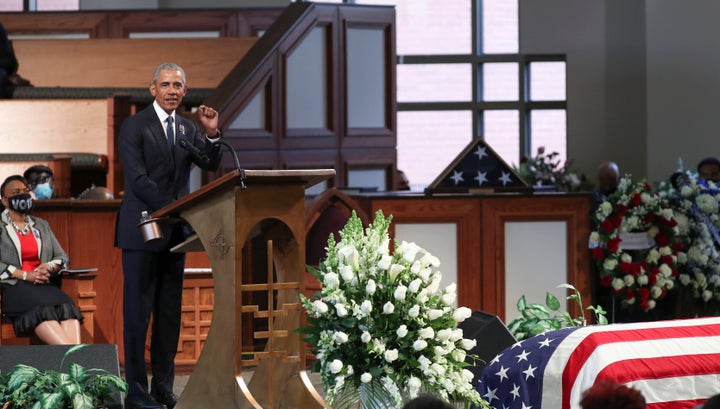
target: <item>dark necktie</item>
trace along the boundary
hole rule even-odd
[[[167,126],[166,130],[167,136],[167,142],[169,147],[172,152],[173,149],[175,136],[174,138],[174,135],[173,116],[168,116],[167,121]]]

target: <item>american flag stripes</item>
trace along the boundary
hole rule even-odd
[[[711,396],[720,393],[720,317],[569,328],[548,332],[517,343],[503,351],[486,366],[477,387],[481,395],[497,409],[578,409],[582,393],[600,379],[609,379],[638,389],[645,396],[649,409],[691,409]]]

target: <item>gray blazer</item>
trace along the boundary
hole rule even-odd
[[[7,212],[0,213],[0,278],[3,283],[14,284],[17,280],[9,278],[14,271],[22,266],[21,256],[20,243],[16,233],[11,223]],[[58,271],[67,267],[68,257],[51,230],[47,221],[36,217],[29,217],[30,223],[31,231],[38,244],[39,252],[39,259],[41,263],[46,263],[51,262],[62,267]]]

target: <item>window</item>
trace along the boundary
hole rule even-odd
[[[517,164],[522,156],[531,155],[541,146],[551,151],[558,151],[562,161],[566,158],[566,121],[565,56],[519,55],[519,0],[457,0],[449,2],[408,0],[346,0],[347,3],[386,5],[395,5],[397,34],[398,167],[406,173],[413,190],[423,190],[475,136],[482,138],[510,165]]]

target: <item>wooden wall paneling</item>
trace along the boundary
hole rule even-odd
[[[589,269],[589,252],[587,248],[587,242],[590,231],[590,202],[588,196],[546,196],[520,197],[510,195],[506,196],[491,196],[482,200],[482,252],[483,256],[482,267],[482,294],[483,302],[482,309],[495,314],[504,320],[505,316],[505,254],[504,247],[506,222],[539,221],[563,221],[567,223],[567,281],[578,289],[585,304],[591,301],[591,277]],[[569,311],[574,317],[581,313],[574,303],[568,303]]]
[[[338,93],[340,87],[339,76],[339,42],[338,38],[337,9],[333,7],[315,7],[312,11],[312,17],[304,20],[302,27],[296,27],[293,31],[293,38],[280,47],[282,80],[281,88],[282,90],[280,112],[281,125],[284,133],[279,140],[280,149],[326,148],[339,146],[339,127],[341,111],[341,104]],[[287,60],[288,56],[301,44],[305,37],[317,27],[324,27],[324,35],[326,56],[325,67],[327,75],[325,79],[325,91],[327,119],[326,128],[290,128],[287,123],[288,112],[289,108],[286,94],[288,77]]]
[[[258,79],[238,90],[236,95],[225,105],[213,105],[212,100],[206,103],[220,111],[219,125],[228,140],[237,141],[236,148],[240,149],[263,150],[276,149],[278,145],[279,120],[278,115],[280,99],[279,94],[279,83],[277,72],[277,54],[270,58],[260,66],[259,70]],[[265,129],[234,129],[230,127],[235,120],[244,110],[255,96],[261,92],[265,93],[264,109],[265,113]]]
[[[107,157],[109,165],[106,180],[106,186],[116,197],[120,197],[120,193],[124,190],[124,174],[120,158],[118,145],[120,128],[124,120],[132,114],[132,106],[129,95],[115,95],[108,98],[108,106]]]
[[[343,45],[340,61],[343,89],[343,104],[344,108],[343,119],[345,126],[345,136],[341,142],[343,147],[396,146],[396,134],[397,130],[396,117],[397,108],[396,95],[396,82],[395,11],[393,7],[377,7],[375,8],[341,8],[339,14],[342,30],[340,34],[340,40]],[[347,52],[346,41],[348,28],[357,28],[360,27],[372,27],[384,29],[385,71],[385,99],[386,111],[384,128],[350,128],[347,123],[348,119],[347,72]]]
[[[220,37],[234,36],[237,32],[237,11],[231,10],[208,10],[191,12],[179,10],[148,10],[146,11],[118,12],[110,13],[110,31],[112,36],[118,38],[127,38],[132,32],[181,32],[204,31],[218,31]]]
[[[123,282],[121,252],[119,248],[114,247],[115,223],[120,200],[98,201],[92,201],[76,200],[71,203],[70,212],[71,222],[69,242],[69,246],[71,253],[71,266],[78,268],[87,267],[98,268],[97,275],[94,281],[94,289],[97,295],[98,308],[95,314],[95,343],[111,343],[118,344],[121,361],[123,354],[122,342],[123,326],[122,318],[123,290]]]
[[[341,156],[341,173],[342,181],[340,186],[347,186],[348,180],[348,174],[351,169],[370,169],[383,168],[386,172],[386,189],[390,191],[395,184],[394,180],[397,158],[395,148],[379,148],[372,148],[342,149],[340,152]]]
[[[90,38],[106,38],[110,36],[109,31],[109,22],[108,13],[98,12],[35,12],[29,13],[19,12],[17,13],[2,13],[2,22],[6,29],[10,35],[21,34],[40,34],[44,35],[57,34],[88,34]],[[20,68],[19,72],[22,76],[22,60],[20,60]]]
[[[96,295],[95,302],[97,308],[94,314],[93,338],[95,343],[105,343],[118,344],[118,349],[122,352],[122,302],[123,282],[120,250],[114,247],[114,232],[116,216],[120,201],[116,200],[99,201],[93,200],[52,199],[37,201],[36,209],[33,214],[47,220],[61,245],[68,254],[71,268],[98,268],[97,275],[91,284]]]
[[[240,37],[245,36],[258,36],[269,28],[281,13],[282,9],[265,9],[261,10],[249,10],[237,13],[237,31],[235,35]]]
[[[243,169],[279,169],[279,161],[278,152],[275,150],[244,150],[240,144],[241,147],[236,150],[239,159],[240,165]],[[225,171],[234,170],[235,166],[234,162],[230,153],[225,153],[222,162],[222,167]],[[238,146],[235,142],[232,146]]]
[[[382,210],[386,217],[391,214],[393,218],[390,231],[394,238],[394,225],[401,223],[454,223],[457,227],[458,305],[465,306],[474,310],[483,309],[485,293],[484,283],[482,277],[481,261],[482,253],[481,248],[485,242],[481,237],[480,201],[477,197],[459,198],[429,198],[421,196],[395,198],[386,196],[372,199],[372,214],[368,216],[373,220],[376,210]]]

